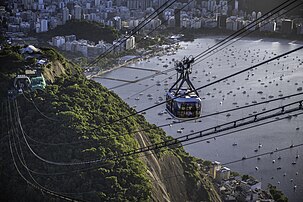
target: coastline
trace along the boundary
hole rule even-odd
[[[124,66],[129,65],[135,63],[139,61],[143,61],[148,59],[152,57],[159,56],[169,52],[176,51],[180,48],[179,43],[175,43],[171,44],[167,44],[163,45],[165,47],[160,47],[158,48],[160,49],[154,50],[148,54],[147,54],[143,56],[139,56],[134,59],[124,62],[120,64],[115,65],[109,69],[96,71],[89,72],[85,74],[86,78],[91,79],[95,77],[99,77],[105,74],[118,69]]]
[[[200,38],[207,37],[214,37],[218,36],[220,37],[224,36],[228,36],[234,33],[234,31],[224,30],[219,29],[215,28],[217,29],[199,29],[195,31],[197,32],[189,32],[192,30],[187,30],[182,32],[185,36],[183,37],[181,41],[193,41]],[[148,58],[153,57],[157,55],[163,51],[165,51],[165,48],[157,50],[152,50],[152,52],[148,54],[143,56],[141,55],[136,55],[139,56],[135,58],[120,64],[114,65],[108,69],[96,71],[86,72],[85,76],[89,79],[91,79],[95,77],[98,77],[110,72],[118,69],[124,66],[148,59]],[[290,34],[291,35],[283,35],[279,33],[257,32],[256,33],[252,33],[248,36],[242,37],[244,38],[255,39],[259,39],[261,36],[264,40],[268,39],[283,40],[291,40],[296,41],[303,42],[303,36]],[[169,48],[174,47],[176,52],[180,47],[175,48],[174,46],[179,43],[175,43],[173,44],[166,44],[163,46],[168,46]]]
[[[199,29],[195,32],[184,32],[185,36],[185,37],[188,41],[192,41],[198,38],[205,37],[205,36],[209,37],[218,36],[228,36],[234,34],[232,33],[236,33],[234,31],[217,29]],[[264,32],[257,32],[257,31],[252,33],[242,38],[259,38],[261,37],[265,39],[269,39],[286,40],[290,40],[303,42],[303,35],[289,34],[276,33]]]

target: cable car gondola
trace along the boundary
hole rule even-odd
[[[14,80],[14,87],[18,93],[18,94],[22,94],[25,91],[29,91],[44,90],[46,86],[46,82],[44,77],[42,73],[38,73],[35,71],[26,71],[26,74],[24,75],[17,75],[17,76]],[[11,95],[12,93],[13,92],[8,93]]]
[[[25,75],[17,75],[17,76],[14,80],[14,86],[17,91],[18,89],[18,93],[21,94],[22,94],[24,90],[26,90],[30,88],[31,81],[29,77]]]
[[[44,90],[46,86],[46,83],[44,78],[42,74],[35,76],[31,78],[31,91],[40,90]]]
[[[177,80],[174,84],[169,90],[166,95],[166,107],[168,112],[174,117],[180,119],[189,119],[198,118],[201,113],[201,99],[198,93],[193,85],[190,80],[189,75],[191,72],[191,65],[194,61],[193,57],[189,58],[184,58],[181,62],[177,62],[176,65],[177,76]],[[184,87],[183,86],[185,82],[188,86]]]

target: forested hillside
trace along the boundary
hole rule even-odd
[[[87,79],[82,74],[81,69],[68,61],[52,49],[42,49],[43,54],[50,62],[42,69],[48,84],[45,91],[25,92],[14,99],[7,99],[7,90],[12,87],[12,79],[23,72],[26,64],[32,66],[35,60],[27,61],[18,52],[20,48],[5,47],[0,54],[1,70],[1,99],[2,107],[1,116],[2,132],[0,146],[0,171],[0,179],[1,201],[54,201],[55,197],[40,190],[44,189],[80,200],[89,201],[220,201],[218,196],[207,176],[199,169],[195,159],[187,154],[182,148],[163,149],[143,154],[132,155],[124,158],[113,158],[113,157],[142,146],[168,139],[163,130],[152,126],[140,114],[118,122],[114,121],[135,112],[129,106],[114,93],[109,91],[98,83]],[[16,170],[16,166],[24,177],[37,187],[32,186],[24,180]],[[144,132],[137,131],[153,127],[152,129]],[[82,163],[95,160],[100,159],[96,162]]]
[[[97,43],[102,40],[106,41],[106,42],[110,43],[119,37],[119,33],[114,29],[110,27],[99,24],[101,23],[85,21],[71,20],[72,21],[67,21],[66,24],[55,27],[57,28],[52,29],[47,32],[37,33],[31,33],[31,36],[37,37],[39,40],[48,41],[52,39],[52,37],[59,36],[76,35],[77,39],[83,39],[91,41]]]

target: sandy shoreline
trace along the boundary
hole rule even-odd
[[[113,67],[107,70],[101,70],[97,72],[87,72],[86,74],[86,78],[91,79],[97,77],[99,77],[105,74],[120,68],[124,66],[129,65],[135,63],[139,61],[143,61],[149,59],[149,58],[165,54],[168,52],[170,52],[177,51],[180,47],[178,43],[174,43],[176,44],[165,45],[159,50],[155,50],[151,53],[144,56],[138,56],[137,58],[133,59],[130,60],[121,64],[116,65]]]

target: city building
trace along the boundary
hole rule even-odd
[[[230,172],[231,172],[229,168],[225,167],[223,167],[216,171],[216,177],[215,179],[220,182],[220,181],[224,180],[228,180],[230,177]]]
[[[128,37],[130,38],[126,37],[129,39],[126,40],[125,49],[128,50],[135,48],[135,37],[133,36]]]
[[[239,2],[240,1],[236,0],[235,1],[234,9],[237,11],[239,10]]]
[[[65,8],[62,9],[62,23],[65,24],[67,20],[68,22],[69,18],[69,9],[65,7]]]
[[[229,30],[237,31],[238,30],[238,26],[237,19],[235,18],[229,17],[231,18],[227,18],[226,23],[226,29]]]
[[[277,23],[273,21],[269,21],[271,22],[267,22],[261,23],[260,30],[260,31],[269,32],[275,32],[277,28]]]
[[[143,11],[152,6],[152,1],[148,0],[128,0],[127,3],[127,7],[131,10],[139,10],[137,9],[143,10]]]
[[[180,27],[181,25],[181,10],[179,9],[175,9],[174,12],[175,26],[176,27]]]
[[[216,0],[208,0],[207,5],[207,7],[208,11],[213,12],[215,11],[217,7],[217,3]]]
[[[299,35],[303,35],[303,24],[298,24],[297,27],[297,34]]]
[[[216,161],[212,162],[210,169],[210,176],[215,180],[218,182],[221,182],[223,180],[228,180],[230,177],[231,171],[230,169],[226,167],[222,167],[221,163]]]
[[[227,16],[225,15],[219,15],[217,21],[217,27],[221,29],[226,29],[226,24]]]
[[[46,19],[41,19],[40,22],[40,32],[47,32],[48,30],[48,20]]]
[[[106,2],[106,8],[112,8],[113,2],[109,0],[109,1]]]
[[[22,0],[22,4],[23,4],[25,9],[31,9],[34,1],[32,0]]]
[[[92,21],[113,27],[118,30],[135,28],[160,6],[167,4],[167,0],[83,0],[74,2],[70,0],[61,0],[57,1],[43,0],[19,0],[8,3],[8,10],[0,6],[0,18],[6,25],[1,28],[8,38],[19,38],[14,41],[23,41],[31,31],[42,32],[46,32],[60,25],[64,25],[71,19]],[[210,0],[194,1],[184,8],[182,7],[189,1],[183,0],[175,3],[165,10],[163,14],[152,20],[142,29],[142,33],[155,28],[163,29],[171,27],[183,27],[191,29],[201,29],[199,28],[211,29],[216,28],[236,31],[242,28],[258,18],[263,18],[259,8],[255,7],[256,11],[253,11],[254,7],[244,5],[246,0],[230,2],[227,0]],[[262,32],[278,32],[284,34],[292,34],[303,35],[303,20],[295,16],[287,16],[285,20],[279,17],[273,21],[261,22],[255,26],[251,26],[248,30],[259,30]],[[99,52],[90,43],[88,54]],[[68,49],[76,45],[71,44],[67,45]],[[163,26],[158,26],[164,22]]]
[[[94,5],[98,7],[99,5],[100,7],[101,0],[95,0],[94,3]]]
[[[76,40],[76,36],[74,35],[67,35],[69,36],[65,36],[65,41],[67,42],[71,42]]]
[[[82,16],[81,17],[82,12],[82,8],[78,5],[75,5],[74,8],[74,18],[78,20],[81,20]]]
[[[290,34],[292,32],[293,28],[293,21],[289,19],[284,19],[283,21],[282,19],[281,33],[286,34]]]
[[[123,40],[123,38],[119,38],[121,39],[114,40],[113,43],[113,51],[114,53],[118,53],[125,50],[126,48],[126,42],[127,41]]]
[[[119,16],[115,16],[117,17],[114,17],[114,26],[117,30],[121,30],[122,28],[122,21],[120,17]]]
[[[65,37],[61,36],[55,36],[57,37],[52,37],[52,45],[58,47],[60,47],[64,45],[65,43]]]
[[[215,179],[216,178],[217,170],[221,169],[221,164],[222,163],[216,161],[212,162],[212,164],[210,170],[210,174],[213,179]]]
[[[135,10],[139,9],[139,0],[128,0],[127,3],[127,7],[131,10]]]

